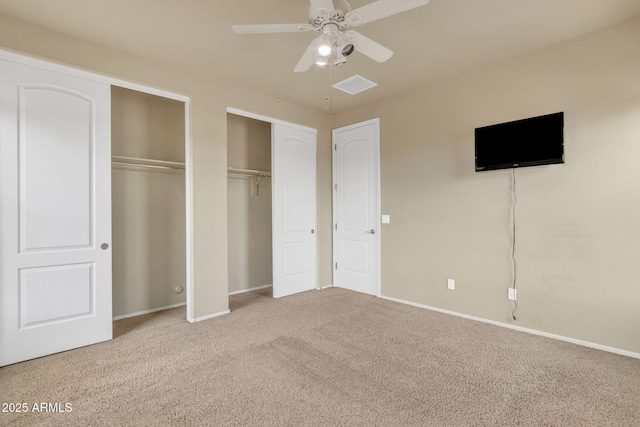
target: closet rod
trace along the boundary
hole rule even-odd
[[[185,169],[185,164],[180,162],[158,160],[138,158],[118,156],[112,156],[112,164],[117,165],[129,166],[142,167],[161,169],[177,170],[184,171]]]
[[[264,177],[271,177],[271,172],[269,171],[265,171],[246,169],[228,167],[228,171],[227,169],[228,174],[237,175],[249,176]]]

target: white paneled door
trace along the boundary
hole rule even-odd
[[[58,72],[0,59],[0,366],[6,365],[107,340],[112,339],[110,160],[110,85]]]
[[[379,292],[379,242],[379,121],[375,119],[369,121],[333,130],[334,154],[334,285],[340,287],[377,296]]]
[[[273,238],[273,296],[277,298],[313,289],[317,284],[316,271],[317,236],[316,223],[316,131],[274,123],[272,139],[273,161],[272,170]]]

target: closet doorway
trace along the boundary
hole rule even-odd
[[[113,315],[115,320],[186,305],[186,273],[185,106],[184,102],[112,85],[111,92],[112,207],[112,229]]]
[[[229,293],[234,294],[272,287],[272,296],[278,298],[313,289],[317,287],[316,176],[316,130],[229,108],[227,112],[228,182],[228,257]]]
[[[228,174],[227,187],[228,263],[229,295],[273,287],[272,254],[272,202],[271,179],[271,124],[263,121],[228,113],[227,118],[227,154]]]

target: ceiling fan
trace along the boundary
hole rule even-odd
[[[312,41],[294,69],[295,73],[309,70],[314,63],[318,65],[327,65],[332,58],[334,66],[346,63],[346,58],[355,50],[379,62],[383,62],[391,58],[394,52],[357,32],[348,28],[363,25],[383,18],[428,4],[430,0],[378,0],[352,11],[348,1],[342,0],[310,0],[309,17],[309,23],[301,24],[234,25],[233,29],[236,33],[245,34],[298,32],[315,31],[322,34]]]

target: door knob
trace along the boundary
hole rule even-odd
[[[110,247],[109,246],[107,243],[103,243],[102,245],[101,243],[101,249],[106,250]]]
[[[373,234],[375,234],[375,230],[373,229],[369,230],[371,231],[366,231],[366,233]]]
[[[313,228],[311,231],[311,234],[314,234],[315,232],[315,231]]]

